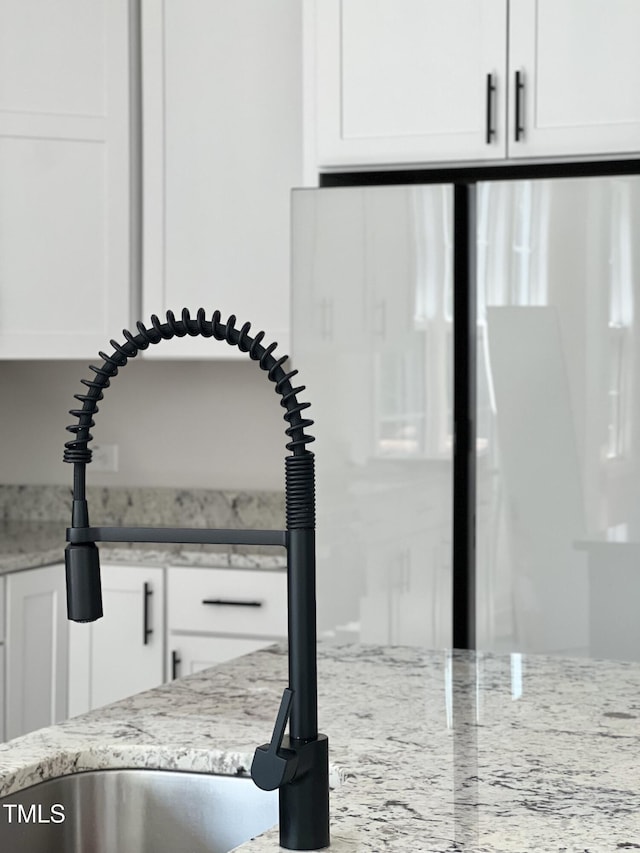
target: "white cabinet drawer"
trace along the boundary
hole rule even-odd
[[[287,633],[286,573],[261,570],[181,568],[169,568],[168,573],[168,627],[170,631],[184,631],[223,634],[237,634],[255,636],[284,637]]]

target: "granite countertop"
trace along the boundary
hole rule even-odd
[[[0,575],[28,568],[34,568],[62,561],[65,544],[65,526],[60,522],[38,521],[11,521],[0,521]]]
[[[225,546],[169,545],[141,545],[134,543],[130,545],[103,543],[99,545],[103,563],[141,563],[152,565],[280,569],[286,567],[286,557],[283,552],[272,550],[270,554],[250,553],[235,553],[235,549],[223,550]],[[65,538],[67,523],[59,521],[30,521],[6,520],[0,522],[0,576],[7,573],[63,562],[64,558]]]
[[[284,492],[245,492],[176,488],[86,486],[92,524],[108,526],[145,526],[232,529],[283,529],[285,521]],[[72,493],[70,487],[43,485],[9,486],[0,484],[0,574],[62,562],[66,531],[69,524]],[[150,565],[172,565],[278,569],[286,566],[285,549],[262,546],[221,546],[113,544],[101,543],[102,562],[143,563]]]
[[[548,657],[321,644],[319,651],[319,728],[329,735],[333,790],[331,796],[332,851],[427,853],[530,851],[618,851],[640,847],[640,668],[638,664]],[[287,661],[284,647],[272,647],[0,746],[0,794],[6,794],[59,774],[104,767],[151,767],[235,774],[246,771],[255,746],[268,740],[286,679]],[[239,848],[245,853],[265,853],[279,849],[277,828]]]

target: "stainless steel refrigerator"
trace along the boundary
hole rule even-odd
[[[483,649],[640,659],[640,374],[640,331],[636,308],[640,295],[640,180],[638,176],[479,182],[475,191],[475,412],[475,576],[476,645]],[[319,629],[324,636],[365,642],[443,647],[452,645],[454,252],[452,184],[302,189],[293,192],[293,360],[302,372],[316,423]]]

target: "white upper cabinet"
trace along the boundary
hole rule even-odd
[[[0,317],[0,358],[89,358],[130,320],[130,291],[130,13],[128,0],[61,0],[55,3],[0,0]]]
[[[321,166],[447,161],[463,159],[490,159],[504,156],[506,49],[506,0],[319,0],[313,8],[315,18],[310,25],[315,28],[317,121],[317,160]]]
[[[640,2],[632,0],[446,0],[309,0],[305,46],[307,79],[306,94],[310,104],[308,127],[315,146],[308,144],[309,171],[339,167],[491,160],[510,158],[602,155],[640,151],[640,52],[637,48],[637,35],[640,30]]]
[[[301,11],[298,4],[285,0],[239,0],[217,4],[206,0],[143,0],[143,159],[144,231],[143,316],[146,323],[152,314],[204,307],[209,320],[215,308],[221,311],[223,321],[235,313],[239,326],[249,320],[253,333],[265,329],[265,343],[279,341],[278,355],[289,348],[289,192],[302,181]],[[164,342],[147,350],[144,357],[248,359],[248,355],[225,343],[198,337]]]
[[[509,13],[510,115],[508,139],[508,155],[514,157],[637,152],[640,148],[640,51],[637,44],[640,31],[640,3],[633,0],[526,0],[510,2]],[[521,118],[520,129],[516,139],[516,108]],[[519,74],[520,90],[516,90],[516,74]]]

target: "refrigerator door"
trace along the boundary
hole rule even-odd
[[[445,647],[451,644],[452,411],[452,187],[410,187],[396,186],[293,191],[293,363],[299,367],[312,405],[310,416],[315,420],[317,480],[318,623],[320,636],[376,643]]]
[[[617,177],[480,184],[478,191],[478,374],[477,537],[478,647],[502,651],[544,652],[640,660],[640,627],[637,604],[640,599],[640,334],[637,312],[640,296],[640,228],[640,177]]]

